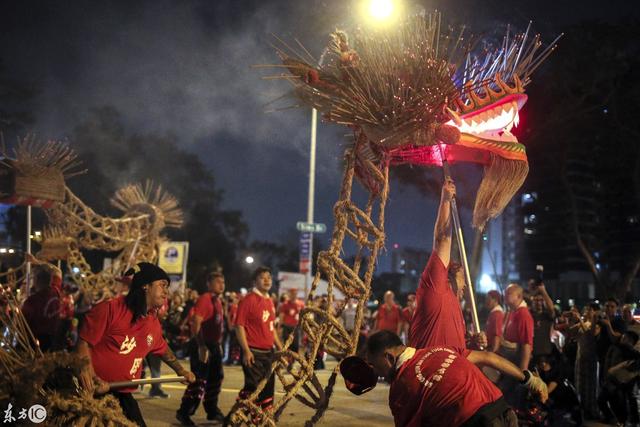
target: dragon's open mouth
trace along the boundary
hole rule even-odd
[[[472,112],[460,115],[452,110],[448,110],[451,120],[445,124],[457,127],[462,134],[468,134],[485,139],[506,142],[517,142],[516,137],[510,132],[513,127],[518,125],[519,121],[519,111],[526,101],[528,96],[522,94],[510,94],[493,103],[488,104],[481,108]]]

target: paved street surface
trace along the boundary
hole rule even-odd
[[[328,409],[318,426],[344,427],[355,426],[378,427],[385,426],[393,426],[393,420],[387,404],[388,388],[385,384],[379,384],[373,391],[359,397],[353,395],[345,389],[343,380],[339,376]],[[140,403],[142,412],[149,427],[164,427],[181,425],[175,420],[175,412],[179,406],[181,397],[185,386],[179,383],[163,385],[163,389],[171,396],[167,399],[148,398],[149,385],[141,392],[133,394]],[[220,407],[223,412],[227,413],[233,404],[243,383],[242,369],[238,366],[225,367],[225,378],[220,398]],[[312,416],[314,412],[294,399],[289,403],[278,424],[280,426],[303,426],[305,421]],[[201,406],[192,420],[199,426],[218,426],[221,424],[206,420],[204,411]],[[320,381],[325,385],[332,370],[335,366],[335,362],[328,361],[327,369],[318,373]],[[163,365],[162,375],[173,376],[173,372],[165,365]],[[595,423],[585,423],[586,426],[597,427],[606,425]],[[282,388],[277,388],[277,392],[282,392]],[[188,368],[188,363],[183,362],[184,366]]]
[[[380,383],[373,391],[357,398],[345,389],[343,380],[339,377],[328,409],[318,426],[330,426],[334,427],[351,426],[363,426],[372,427],[393,425],[393,419],[387,404],[388,386]],[[170,395],[169,399],[148,398],[149,386],[145,386],[144,391],[133,394],[139,402],[146,421],[149,427],[163,427],[180,425],[175,419],[175,412],[178,408],[185,386],[178,383],[164,384],[162,389]],[[225,377],[220,398],[220,409],[226,414],[233,404],[243,383],[243,375],[240,366],[225,367]],[[294,399],[289,403],[278,424],[280,426],[303,426],[305,421],[313,415],[313,411]],[[193,420],[200,426],[217,426],[221,424],[206,420],[206,414],[200,406]],[[322,385],[326,385],[328,378],[336,362],[328,361],[326,370],[317,372]],[[173,376],[173,372],[164,364],[162,370],[162,375]],[[276,380],[276,393],[283,391]],[[188,363],[183,362],[184,366],[188,369]]]

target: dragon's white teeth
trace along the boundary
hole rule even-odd
[[[489,110],[478,113],[470,117],[464,118],[459,117],[455,112],[451,111],[449,114],[452,120],[448,124],[455,125],[459,128],[461,132],[476,134],[480,134],[508,132],[514,127],[518,125],[519,119],[517,103],[514,101],[504,104],[498,105]]]

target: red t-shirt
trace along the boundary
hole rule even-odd
[[[238,303],[234,303],[230,304],[228,309],[229,325],[230,328],[235,327],[237,323],[237,321]]]
[[[502,393],[477,367],[466,359],[468,351],[459,352],[455,348],[447,346],[436,346],[417,350],[414,356],[402,365],[390,387],[389,402],[396,426],[419,427],[423,426],[438,427],[457,427],[469,419],[481,407],[500,398]]]
[[[510,342],[520,344],[528,344],[533,346],[533,339],[534,323],[533,318],[530,313],[528,307],[523,306],[512,312],[512,310],[506,314],[505,319],[504,339]]]
[[[466,348],[465,339],[465,323],[459,302],[448,281],[447,270],[437,254],[433,252],[421,277],[418,289],[416,293],[416,308],[410,325],[409,336],[410,347],[421,348],[437,345],[444,345],[453,347],[462,351]]]
[[[295,299],[297,300],[290,300],[285,303],[280,305],[278,310],[280,314],[283,314],[283,324],[289,326],[293,327],[297,326],[299,318],[299,314],[303,307],[304,307],[304,303],[302,301]]]
[[[216,296],[209,292],[207,292],[199,297],[194,307],[194,314],[202,318],[201,331],[204,342],[208,344],[220,344],[222,340],[224,324],[223,319],[223,308],[219,297]]]
[[[390,309],[386,304],[382,304],[378,309],[377,320],[377,326],[378,330],[387,330],[396,333],[398,332],[398,326],[402,319],[402,315],[399,306],[394,304]]]
[[[486,324],[485,331],[489,344],[493,343],[495,339],[501,338],[503,333],[503,328],[504,312],[501,310],[492,310],[489,314]]]
[[[261,295],[255,290],[249,293],[240,301],[236,321],[236,325],[244,327],[247,340],[249,347],[265,350],[270,350],[274,344],[274,333],[275,309],[272,301],[270,297]]]
[[[23,313],[28,324],[33,333],[37,337],[47,335],[51,336],[55,335],[60,323],[62,317],[61,300],[61,278],[57,276],[52,276],[50,286],[29,296],[24,302],[22,309]]]
[[[160,323],[155,314],[150,314],[140,319],[135,323],[131,323],[133,314],[125,304],[125,297],[121,296],[101,303],[97,305],[87,313],[79,337],[91,345],[91,355],[93,367],[98,377],[108,382],[121,381],[127,381],[140,378],[143,359],[149,354],[161,355],[165,353],[168,347],[163,337]],[[135,391],[136,387],[117,390],[121,392],[130,392]]]
[[[402,317],[405,322],[410,323],[412,319],[414,312],[414,310],[409,307],[405,307],[402,311]]]

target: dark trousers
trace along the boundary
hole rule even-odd
[[[249,367],[243,364],[244,385],[239,395],[239,399],[245,399],[256,390],[259,383],[269,374],[274,357],[274,350],[261,350],[252,348],[251,350],[254,356],[254,363]],[[256,403],[265,409],[272,405],[275,385],[275,375],[271,374],[265,386],[258,396]]]
[[[131,393],[127,393],[111,392],[111,394],[117,398],[119,402],[124,414],[126,418],[142,427],[146,427],[146,424],[144,420],[141,412],[137,402]]]
[[[628,420],[633,423],[638,423],[638,406],[637,401],[633,392],[633,383],[624,385],[615,384],[613,381],[605,381],[598,398],[598,405],[605,418],[610,421],[615,419],[617,422],[625,424]]]
[[[509,407],[503,397],[493,402],[487,404],[482,407],[469,419],[463,423],[461,427],[518,427],[518,420],[514,411]]]
[[[297,331],[295,326],[282,325],[283,343],[288,339],[291,334],[295,334],[291,345],[291,346],[288,348],[294,352],[298,352],[299,346],[299,336],[298,331]]]
[[[501,390],[505,400],[511,407],[520,410],[526,409],[527,403],[527,398],[528,390],[518,381],[506,375],[502,375],[497,384],[497,387]],[[517,366],[519,362],[517,349],[509,349],[502,346],[497,353]]]
[[[224,377],[223,364],[222,360],[223,356],[220,344],[206,344],[209,351],[209,358],[207,363],[200,362],[198,352],[198,345],[195,339],[192,339],[189,345],[190,370],[196,375],[196,381],[188,385],[183,395],[180,407],[178,411],[189,416],[194,414],[202,399],[205,412],[209,415],[213,415],[219,412],[218,404],[218,400],[222,384]]]
[[[484,424],[485,427],[518,427],[518,421],[517,417],[515,413],[511,408],[509,410],[500,415],[496,417]]]
[[[161,378],[161,365],[162,361],[160,357],[156,355],[150,354],[145,359],[146,363],[149,367],[151,374],[151,378]],[[161,384],[152,384],[151,387],[152,390],[161,391]]]

